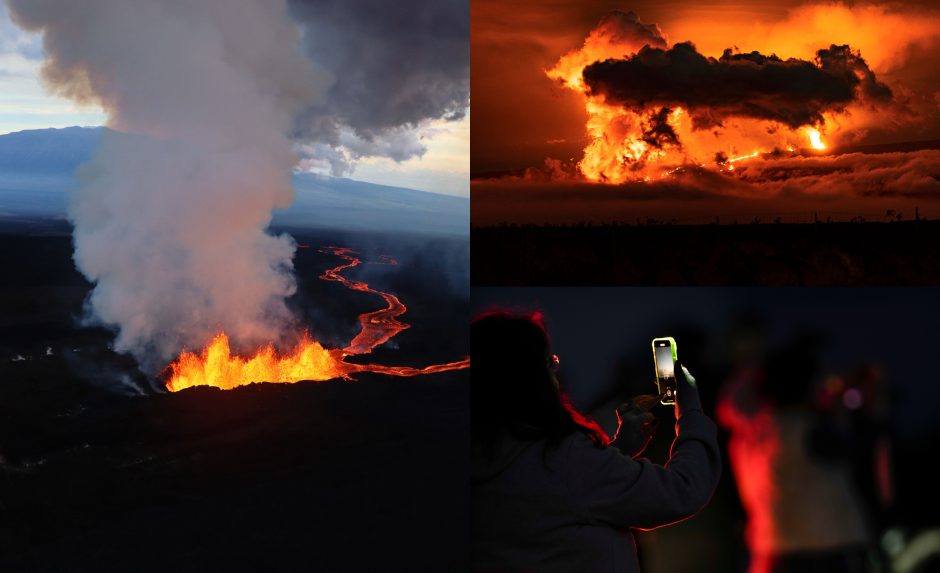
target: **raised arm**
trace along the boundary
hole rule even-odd
[[[703,413],[694,377],[682,366],[685,383],[680,385],[677,395],[676,413],[677,417],[676,434],[668,463],[663,467],[646,460],[633,460],[613,447],[598,449],[584,443],[573,444],[569,451],[569,483],[575,500],[583,500],[582,510],[588,520],[620,527],[651,529],[688,518],[705,506],[713,493],[720,477],[721,465],[715,424]]]

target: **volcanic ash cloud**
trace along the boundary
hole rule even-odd
[[[293,243],[289,237],[267,234],[272,209],[288,207],[293,198],[290,176],[295,159],[288,137],[295,114],[317,96],[318,75],[302,53],[297,31],[283,2],[268,0],[202,0],[193,3],[168,0],[10,0],[11,15],[24,28],[42,32],[46,59],[42,77],[50,90],[79,102],[100,104],[108,112],[110,127],[95,158],[80,173],[81,183],[71,202],[70,217],[74,225],[75,260],[79,270],[96,285],[88,301],[89,320],[117,329],[115,350],[132,353],[146,370],[155,371],[185,347],[200,348],[217,332],[225,331],[238,348],[279,340],[293,322],[283,300],[296,290],[292,270]]]
[[[743,53],[728,47],[719,58],[705,56],[691,41],[676,43],[669,47],[665,36],[656,25],[642,23],[634,13],[610,12],[587,36],[581,47],[564,55],[545,74],[582,96],[587,116],[586,131],[590,139],[576,168],[587,180],[609,183],[648,181],[673,175],[678,167],[702,167],[713,164],[721,171],[734,171],[736,162],[764,155],[794,154],[806,146],[819,150],[827,148],[826,137],[837,133],[851,123],[862,129],[867,117],[898,105],[890,87],[878,79],[860,52],[845,44],[828,43],[816,49],[812,59],[786,58],[754,51]]]
[[[842,112],[848,104],[859,101],[888,103],[892,95],[889,88],[878,81],[861,56],[846,45],[817,50],[815,62],[792,58],[784,60],[774,55],[765,56],[757,52],[734,53],[728,48],[720,59],[708,58],[697,52],[692,42],[678,43],[668,50],[646,46],[636,54],[619,60],[610,59],[589,64],[583,71],[584,81],[592,95],[602,94],[608,103],[631,108],[667,108],[681,106],[692,114],[694,125],[699,129],[721,126],[723,120],[732,117],[744,117],[777,122],[791,128],[824,123],[823,111]]]

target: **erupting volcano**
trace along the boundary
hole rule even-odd
[[[819,48],[813,61],[794,58],[782,59],[775,54],[745,53],[728,47],[718,59],[701,54],[691,41],[669,46],[658,26],[642,24],[634,13],[613,12],[604,17],[579,48],[564,55],[545,74],[565,87],[582,95],[587,116],[586,130],[589,140],[576,167],[587,180],[614,184],[668,176],[681,166],[705,167],[713,163],[722,171],[733,171],[732,162],[761,155],[767,158],[798,154],[800,149],[824,150],[823,133],[836,128],[851,106],[876,107],[892,101],[892,91],[877,79],[859,51],[843,44]]]
[[[227,335],[220,331],[200,354],[184,351],[177,360],[167,367],[169,375],[166,385],[167,389],[174,392],[195,386],[205,385],[228,389],[257,382],[294,383],[303,380],[320,381],[338,378],[350,378],[353,373],[368,372],[407,377],[469,368],[469,358],[449,363],[432,365],[422,368],[351,363],[346,361],[347,357],[368,353],[410,326],[397,319],[408,309],[395,295],[373,289],[367,283],[346,278],[339,273],[360,265],[362,261],[352,249],[343,247],[322,247],[320,252],[333,254],[345,260],[344,264],[326,270],[319,279],[339,282],[349,289],[378,295],[385,300],[387,307],[359,315],[361,330],[344,349],[328,349],[305,333],[301,340],[289,354],[278,353],[272,345],[266,345],[249,357],[232,355]],[[396,260],[387,256],[381,256],[378,264],[398,265]]]

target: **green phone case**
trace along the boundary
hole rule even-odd
[[[656,343],[659,341],[669,341],[672,352],[672,356],[674,364],[677,363],[677,345],[675,341],[672,337],[661,337],[659,338],[654,338],[651,344],[654,360],[654,371],[656,375],[657,390],[660,395],[664,394],[660,383],[658,368],[655,367],[656,363]],[[659,401],[664,405],[674,405],[674,396],[673,399],[667,401],[667,398],[663,398]],[[678,376],[676,376],[676,384],[678,388]]]

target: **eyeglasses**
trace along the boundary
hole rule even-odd
[[[560,360],[557,354],[553,354],[548,358],[547,363],[549,369],[553,372],[558,372],[560,365]]]

